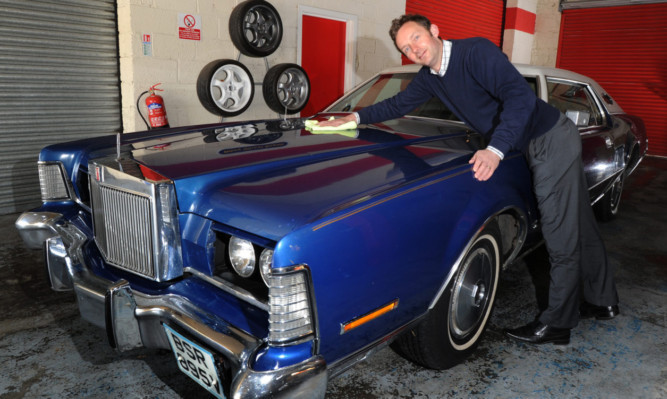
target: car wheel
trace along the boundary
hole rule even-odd
[[[609,221],[616,217],[619,209],[625,177],[625,171],[620,173],[610,188],[594,206],[594,210],[598,219],[601,221]]]
[[[233,60],[216,60],[206,65],[201,71],[198,77],[196,86],[198,97],[202,105],[209,111],[215,114],[227,117],[235,116],[240,114],[246,110],[251,104],[254,94],[254,82],[248,69],[242,64]]]
[[[309,79],[304,69],[296,64],[285,63],[276,65],[270,69],[265,76],[263,83],[263,95],[266,103],[272,110],[279,113],[288,114],[296,113],[302,110],[306,105],[308,101],[310,93],[310,84]]]
[[[476,348],[487,325],[493,306],[497,288],[500,269],[500,235],[497,225],[493,224],[488,226],[479,234],[463,257],[458,270],[439,299],[434,307],[416,327],[402,334],[392,345],[400,354],[419,364],[432,369],[445,369],[453,367],[467,358]]]
[[[242,54],[253,57],[264,57],[269,55],[276,51],[279,46],[282,39],[283,28],[281,19],[276,9],[269,3],[263,0],[248,0],[237,5],[232,12],[229,21],[229,32],[232,41]]]

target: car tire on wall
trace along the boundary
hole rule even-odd
[[[264,99],[270,109],[276,112],[284,114],[292,114],[301,111],[306,105],[309,99],[310,93],[310,81],[304,69],[297,64],[283,63],[270,68],[263,81],[263,93]]]
[[[245,111],[250,105],[254,96],[254,82],[252,76],[247,68],[242,64],[237,61],[226,59],[209,62],[201,71],[198,77],[196,86],[198,97],[202,105],[209,111],[217,115],[225,117],[229,117],[238,115]]]
[[[492,310],[498,283],[501,262],[500,233],[496,223],[491,223],[479,234],[463,257],[456,275],[451,280],[434,307],[416,327],[402,334],[392,345],[397,352],[412,361],[432,369],[448,369],[462,362],[475,350],[486,327]]]
[[[269,55],[276,51],[282,41],[283,29],[282,22],[280,16],[275,8],[269,2],[262,0],[247,0],[237,5],[232,12],[229,21],[229,32],[232,41],[242,54],[253,57],[264,57]]]

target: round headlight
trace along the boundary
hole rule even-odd
[[[255,268],[255,252],[251,242],[237,237],[232,237],[229,242],[229,255],[232,266],[238,275],[242,277],[249,277],[253,272]]]
[[[269,286],[268,279],[272,263],[272,260],[274,251],[270,249],[265,249],[261,252],[259,263],[260,269],[260,273],[265,283]]]

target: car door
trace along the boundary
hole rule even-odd
[[[582,140],[582,158],[587,181],[592,200],[605,192],[607,187],[613,182],[613,178],[622,170],[622,139],[614,134],[615,130],[610,116],[601,105],[590,86],[585,83],[551,77],[546,77],[546,85],[548,102],[569,117],[578,127]],[[621,157],[621,162],[617,158],[617,152]]]

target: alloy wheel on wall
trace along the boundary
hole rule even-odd
[[[248,0],[236,6],[232,12],[229,21],[229,31],[232,41],[242,54],[253,57],[265,57],[275,52],[278,48],[282,40],[283,28],[280,16],[276,9],[269,2],[262,0]]]
[[[310,81],[304,69],[297,64],[285,63],[276,65],[269,70],[266,75],[263,82],[263,94],[266,104],[275,112],[286,114],[292,114],[301,111],[307,104],[310,94]]]
[[[201,71],[198,77],[196,86],[198,97],[202,105],[211,113],[225,117],[229,117],[238,115],[244,112],[250,105],[254,96],[254,82],[252,76],[247,68],[241,63],[235,60],[223,59],[213,61],[206,65]]]
[[[197,92],[199,100],[208,111],[224,117],[238,116],[249,107],[254,97],[254,81],[247,67],[238,61],[226,59],[213,61],[206,65],[200,73],[197,82]],[[229,20],[229,32],[233,43],[242,54],[253,57],[265,57],[275,52],[279,46],[282,39],[283,27],[279,13],[271,4],[264,0],[247,0],[234,7]],[[285,63],[274,66],[268,70],[262,83],[264,100],[270,109],[280,114],[292,114],[301,111],[306,105],[310,96],[310,81],[304,69],[297,64]]]

